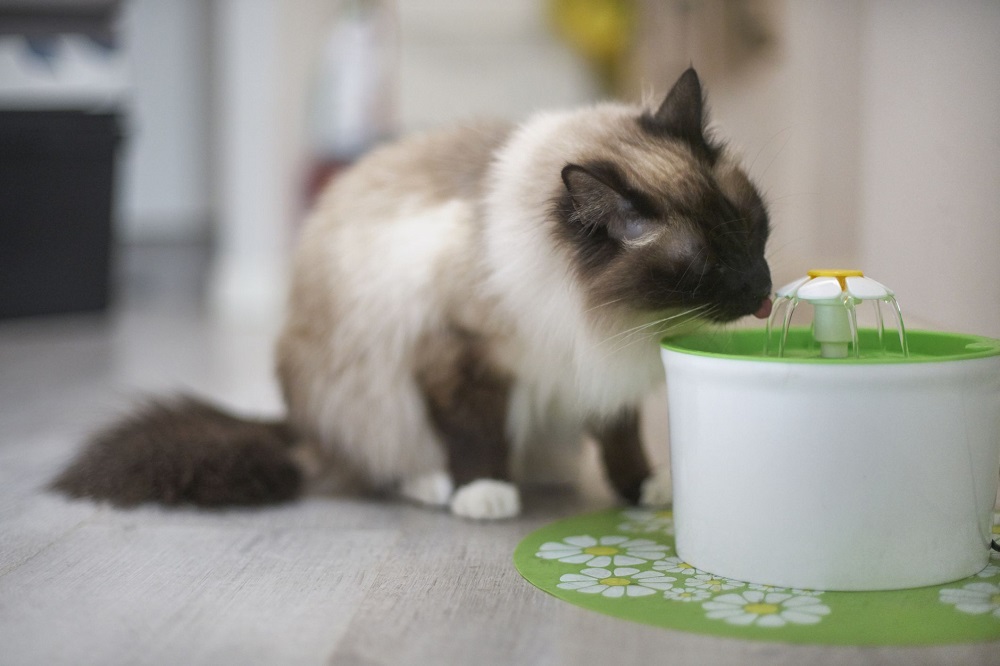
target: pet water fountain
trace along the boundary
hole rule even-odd
[[[906,331],[892,291],[858,271],[815,271],[779,290],[767,328],[706,332],[664,340],[662,353],[667,375],[677,554],[697,568],[725,577],[773,586],[843,591],[899,589],[946,583],[976,574],[989,563],[993,511],[1000,467],[1000,340],[953,333]],[[791,327],[792,314],[804,303],[813,307],[812,327]],[[874,315],[876,326],[859,329],[857,315],[862,309]]]

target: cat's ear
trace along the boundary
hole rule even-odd
[[[576,209],[589,208],[609,198],[613,199],[619,195],[615,188],[583,166],[568,163],[561,172],[561,176]]]
[[[653,123],[668,133],[687,138],[701,138],[703,134],[705,106],[703,92],[698,75],[693,67],[687,69],[677,80],[656,112],[651,117]]]
[[[575,217],[585,224],[593,224],[605,218],[627,204],[625,197],[611,184],[585,167],[574,164],[568,164],[563,168],[561,175],[573,206]]]
[[[706,109],[704,95],[698,75],[693,68],[689,68],[679,78],[655,113],[645,113],[640,118],[640,124],[647,131],[657,135],[666,136],[683,141],[691,148],[695,155],[711,164],[715,163],[719,156],[720,146],[714,143],[705,133]]]
[[[570,220],[584,227],[604,229],[610,238],[620,241],[634,241],[645,235],[650,229],[650,222],[640,213],[641,203],[634,200],[637,195],[627,193],[613,174],[603,174],[575,164],[570,164],[564,167],[561,174],[573,208]]]

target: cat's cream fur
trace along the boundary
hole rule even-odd
[[[614,151],[616,160],[630,160],[652,179],[677,178],[692,158],[674,153],[654,154],[630,143],[627,121],[643,112],[636,106],[609,104],[576,111],[538,115],[507,135],[501,127],[470,127],[424,136],[385,148],[334,183],[308,221],[298,252],[290,315],[278,346],[279,370],[294,425],[314,438],[311,444],[333,456],[335,466],[347,465],[379,485],[401,484],[404,490],[437,483],[437,493],[410,489],[408,494],[425,501],[448,501],[447,462],[413,374],[425,340],[444,331],[455,321],[490,342],[494,364],[514,378],[506,427],[515,453],[514,466],[544,475],[537,462],[517,464],[539,446],[550,456],[571,455],[588,419],[611,416],[636,404],[664,378],[655,343],[617,338],[623,327],[620,312],[591,303],[574,278],[567,250],[553,242],[549,220],[551,202],[563,187],[559,174],[563,165],[603,157],[602,151]],[[409,173],[428,151],[445,161],[483,173],[483,189],[428,191],[427,183]],[[488,511],[457,502],[456,511],[476,516]],[[498,501],[492,495],[514,493],[498,486],[482,502]],[[733,166],[725,159],[716,169],[723,174]],[[648,496],[663,499],[663,489],[649,489]],[[513,499],[500,516],[516,511]],[[469,147],[481,163],[469,163],[469,153]]]

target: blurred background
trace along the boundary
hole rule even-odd
[[[288,254],[309,199],[321,183],[373,145],[400,134],[478,116],[522,119],[538,109],[573,106],[611,97],[635,100],[660,96],[687,65],[695,64],[708,90],[713,125],[743,157],[769,200],[775,231],[769,253],[777,286],[816,266],[858,267],[896,290],[906,316],[924,326],[1000,337],[1000,1],[844,0],[507,0],[496,2],[437,0],[0,0],[0,319],[108,309],[184,285],[202,313],[237,318],[276,318],[283,298]]]

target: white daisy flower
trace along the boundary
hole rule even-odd
[[[788,592],[789,590],[785,588],[768,585],[760,584],[748,584],[747,587],[750,590],[761,591],[766,593],[771,592]]]
[[[647,509],[631,509],[622,511],[622,516],[629,520],[617,526],[619,530],[630,532],[674,534],[674,524],[672,511],[659,511]]]
[[[711,593],[706,590],[700,589],[694,589],[683,587],[668,589],[664,593],[664,598],[674,601],[689,602],[703,601],[711,597]]]
[[[687,585],[692,588],[703,589],[716,593],[721,591],[730,590],[746,586],[745,582],[735,580],[707,573],[697,573],[687,580]]]
[[[1000,575],[1000,567],[994,564],[990,564],[981,571],[976,574],[977,577],[982,578],[990,578],[995,576]]]
[[[950,588],[942,589],[939,594],[939,598],[942,603],[953,605],[961,612],[972,614],[983,614],[990,613],[1000,620],[1000,585],[984,582],[978,582],[964,585],[961,589]]]
[[[588,594],[598,594],[611,598],[648,596],[658,591],[669,590],[677,579],[654,571],[643,571],[628,567],[619,567],[612,571],[604,568],[587,568],[578,573],[563,574],[557,587],[562,589],[573,590]]]
[[[632,539],[622,536],[606,536],[598,538],[585,535],[564,538],[562,542],[545,542],[536,554],[537,557],[573,564],[585,564],[592,567],[625,566],[640,564],[663,558],[669,547],[647,539]]]
[[[651,565],[654,569],[662,571],[666,573],[677,573],[683,575],[693,575],[700,572],[694,566],[677,557],[670,557],[655,562]]]
[[[796,596],[786,593],[773,592],[769,593],[758,590],[748,590],[741,593],[733,593],[722,595],[704,603],[702,607],[707,611],[706,616],[711,619],[720,619],[729,624],[746,626],[751,625],[772,628],[784,626],[788,624],[814,624],[830,613],[830,608],[811,596]]]

